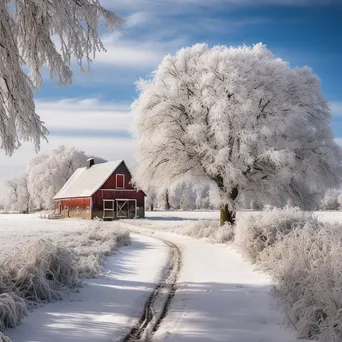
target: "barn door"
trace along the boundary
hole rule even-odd
[[[136,215],[136,201],[134,200],[117,200],[117,218],[134,218]]]
[[[128,201],[126,200],[117,200],[117,218],[128,218]]]
[[[103,200],[103,218],[106,219],[114,219],[115,215],[115,213],[114,200],[105,200],[107,199]]]

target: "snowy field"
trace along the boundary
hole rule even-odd
[[[41,219],[38,214],[0,214],[0,246],[1,244],[0,252],[0,256],[14,251],[15,249],[24,247],[35,242],[40,239],[46,239],[48,238],[54,240],[58,239],[58,236],[64,233],[79,231],[89,226],[89,222],[82,220],[55,220]]]

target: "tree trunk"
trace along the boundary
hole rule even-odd
[[[166,210],[170,210],[171,207],[169,201],[169,192],[167,189],[164,195],[165,203],[165,208]]]
[[[150,211],[153,211],[154,209],[153,203],[151,203],[150,207]]]
[[[236,213],[235,206],[235,202],[238,196],[239,192],[238,186],[234,186],[229,194],[230,202],[233,206],[233,210],[229,210],[229,208],[228,204],[225,204],[221,206],[220,213],[220,224],[221,226],[225,224],[227,222],[231,224],[231,225],[235,224]],[[223,196],[225,197],[227,192],[224,185],[223,178],[219,175],[218,175],[215,180],[220,192],[224,194]]]
[[[222,226],[227,222],[231,224],[232,225],[236,224],[235,223],[236,212],[234,211],[230,211],[227,204],[223,206],[222,206],[220,210],[220,225]]]

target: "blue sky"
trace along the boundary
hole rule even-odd
[[[129,111],[129,105],[136,96],[135,81],[141,77],[145,78],[156,68],[166,53],[174,53],[183,46],[188,46],[198,42],[205,42],[212,46],[217,44],[226,45],[250,45],[260,42],[264,43],[277,56],[287,61],[294,67],[309,65],[322,81],[322,89],[332,108],[332,127],[338,142],[342,143],[342,1],[324,0],[102,0],[102,4],[115,11],[127,21],[124,27],[125,34],[113,33],[103,36],[108,53],[100,53],[92,64],[92,75],[79,72],[77,64],[73,66],[74,74],[74,84],[69,88],[59,88],[57,82],[46,79],[39,94],[36,94],[37,110],[50,131],[49,144],[42,144],[42,152],[62,144],[74,146],[107,159],[126,158],[129,164],[133,162],[133,143],[129,134],[131,115]],[[32,146],[25,144],[11,159],[0,153],[0,181],[24,170],[28,160],[35,154]]]

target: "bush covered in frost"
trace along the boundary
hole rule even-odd
[[[109,256],[119,247],[130,243],[129,233],[121,229],[118,224],[106,224],[96,220],[90,227],[76,232],[57,235],[54,241],[48,239],[40,240],[13,253],[0,261],[0,331],[4,331],[4,329],[16,327],[27,313],[28,309],[40,303],[61,299],[64,291],[69,291],[81,285],[81,279],[93,277],[101,271],[102,260],[104,256]],[[0,341],[9,342],[8,338],[0,332]]]
[[[216,243],[225,243],[234,240],[234,227],[227,223],[222,226],[219,225],[219,221],[213,220],[200,220],[198,221],[194,221],[189,224],[174,229],[173,232],[183,235],[189,236],[198,239],[205,239],[211,242]]]
[[[236,224],[235,235],[235,244],[242,254],[247,257],[250,261],[255,262],[260,252],[266,248],[272,246],[277,241],[282,239],[286,235],[294,229],[303,227],[308,220],[315,220],[310,213],[304,212],[297,208],[286,207],[282,209],[268,207],[267,206],[263,212],[256,214],[247,214],[239,216]]]
[[[279,298],[287,317],[287,323],[294,326],[299,337],[306,338],[316,338],[322,342],[335,342],[342,341],[342,226],[338,224],[320,223],[311,219],[301,228],[295,229],[282,239],[276,242],[272,248],[265,249],[260,255],[259,261],[262,268],[270,273],[277,282],[275,293]]]
[[[342,206],[342,190],[329,190],[325,195],[320,204],[320,209],[325,210],[341,210]]]
[[[272,276],[276,284],[274,293],[279,300],[280,306],[285,312],[287,324],[295,328],[298,338],[317,339],[321,342],[342,342],[342,226],[338,224],[323,223],[310,213],[303,212],[298,209],[288,207],[283,209],[276,209],[268,208],[262,213],[255,215],[241,215],[237,222],[235,234],[235,243],[239,250],[260,268]]]

